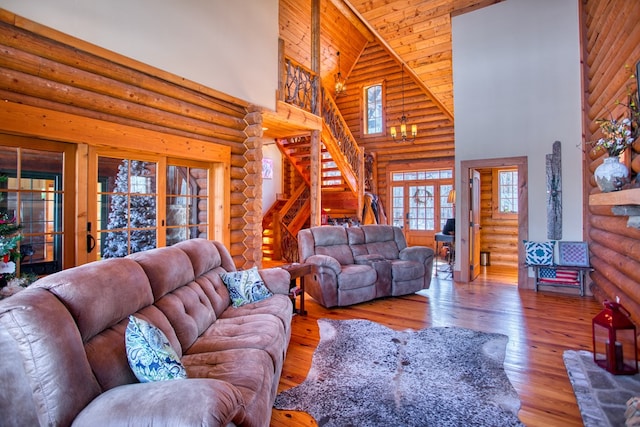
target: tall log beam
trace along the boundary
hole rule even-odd
[[[321,223],[321,170],[321,131],[315,130],[311,132],[310,158],[311,164],[311,174],[310,197],[311,204],[310,215],[310,222],[311,226],[319,226]],[[320,57],[321,53],[320,38],[320,23],[321,11],[320,6],[321,0],[313,0],[311,17],[312,21],[311,42],[312,40],[312,71],[316,76],[320,76]],[[312,111],[317,117],[321,115],[320,79],[316,77],[313,82],[315,103]]]

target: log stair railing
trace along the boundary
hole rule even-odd
[[[264,215],[262,221],[262,242],[263,260],[277,260],[281,259],[281,251],[279,241],[277,245],[275,245],[274,233],[275,233],[273,226],[275,214],[281,210],[288,201],[284,199],[278,198]]]
[[[310,194],[309,186],[302,183],[283,206],[280,210],[276,211],[273,216],[273,226],[274,246],[278,247],[277,254],[278,258],[275,253],[273,259],[285,259],[290,262],[298,262],[298,256],[297,234],[303,228],[309,226],[310,206],[309,196]]]

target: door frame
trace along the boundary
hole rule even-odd
[[[459,186],[459,204],[460,232],[456,233],[457,258],[457,268],[454,272],[454,281],[469,282],[470,276],[469,268],[470,264],[470,234],[469,230],[470,224],[470,185],[469,181],[470,171],[475,169],[509,167],[517,166],[518,176],[518,242],[528,239],[529,222],[528,217],[528,160],[527,156],[470,160],[460,162],[460,177],[462,181]],[[529,288],[528,279],[528,268],[525,263],[524,245],[518,243],[518,288]]]

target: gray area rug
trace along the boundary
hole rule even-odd
[[[628,399],[634,396],[640,396],[640,374],[632,375],[614,375],[599,367],[593,360],[593,353],[588,351],[566,350],[563,355],[565,366],[572,385],[585,427],[616,427],[625,425],[625,410]]]
[[[520,407],[520,401],[503,368],[507,336],[451,327],[431,328],[415,331],[396,331],[368,320],[338,320],[319,319],[320,342],[313,356],[312,365],[304,383],[278,394],[274,405],[276,409],[304,411],[312,415],[320,426],[522,426],[516,414]]]

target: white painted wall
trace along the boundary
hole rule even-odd
[[[582,130],[581,107],[581,77],[578,0],[508,0],[452,19],[456,170],[459,171],[460,161],[519,156],[528,156],[529,240],[546,241],[546,186],[545,163],[546,154],[551,153],[553,141],[559,140],[562,144],[563,240],[583,240],[582,153],[580,149]],[[460,186],[459,172],[455,182]]]
[[[263,179],[262,215],[264,215],[276,200],[278,193],[282,193],[282,186],[283,180],[282,176],[283,164],[282,155],[275,142],[272,144],[264,145],[262,150],[263,152],[263,158],[268,158],[273,160],[273,179]]]
[[[278,0],[36,0],[0,0],[0,7],[39,23],[76,37],[246,101],[274,110],[277,84],[278,34]]]

